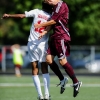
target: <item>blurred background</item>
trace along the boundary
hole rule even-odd
[[[72,38],[71,45],[71,53],[69,57],[68,58],[69,63],[72,65],[75,70],[76,74],[83,75],[100,75],[100,0],[62,0],[64,1],[68,4],[70,13],[69,14],[69,24],[68,26],[70,30],[71,40]],[[8,18],[10,19],[1,20],[0,18],[0,74],[14,74],[14,71],[13,56],[11,48],[12,45],[18,43],[16,44],[20,44],[22,52],[23,52],[23,59],[24,63],[21,69],[22,74],[30,74],[31,76],[31,68],[28,57],[27,44],[30,28],[33,18],[28,18],[20,19]],[[42,0],[9,0],[11,1],[5,0],[0,0],[0,16],[1,18],[4,13],[16,14],[25,13],[23,12],[28,11],[36,8],[40,8],[41,10],[41,4]],[[55,59],[58,64],[57,56]],[[52,73],[50,69],[50,73],[53,74],[53,71]],[[59,66],[61,69],[63,71],[60,65]]]

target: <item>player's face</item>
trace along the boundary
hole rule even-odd
[[[44,0],[45,2],[51,5],[55,5],[61,0]]]

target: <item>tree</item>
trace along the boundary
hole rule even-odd
[[[100,23],[100,0],[66,0],[64,1],[68,2],[69,8],[70,9],[69,26],[72,39],[72,44],[87,45],[99,45],[100,41],[100,27],[99,29]]]
[[[23,44],[21,45],[26,45],[27,43],[28,38],[29,34],[30,27],[33,19],[32,18],[18,19],[12,19],[10,18],[6,20],[1,20],[0,25],[0,44],[9,45],[16,43]],[[33,0],[11,0],[10,2],[7,0],[1,0],[0,3],[0,12],[1,10],[0,14],[2,17],[2,14],[6,13],[4,12],[12,14],[23,13],[26,11],[33,10],[31,9],[37,8],[41,8],[41,1],[43,0],[36,1],[38,0],[31,1]]]
[[[72,40],[71,43],[73,45],[99,45],[100,41],[100,27],[99,29],[100,23],[100,0],[63,0],[68,4],[70,12],[69,15],[69,27]],[[31,23],[33,19],[29,18],[24,18],[26,19],[13,19],[1,20],[0,23],[0,44],[6,45],[15,43],[19,43],[23,45],[26,45],[29,34],[29,30],[30,30]],[[24,13],[24,11],[28,11],[35,8],[41,8],[41,4],[42,0],[10,0],[10,2],[7,0],[1,0],[0,3],[0,16],[4,13],[13,13],[11,14],[18,13]]]

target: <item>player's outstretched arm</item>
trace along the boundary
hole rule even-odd
[[[56,24],[57,23],[53,20],[52,20],[39,24],[34,24],[34,27],[37,28],[49,26]]]
[[[2,18],[0,19],[9,18],[25,18],[25,14],[3,14]]]

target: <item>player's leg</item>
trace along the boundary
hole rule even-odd
[[[21,70],[21,65],[17,64],[15,64],[15,74],[17,77],[21,77],[21,73],[20,68]]]
[[[82,82],[79,82],[77,78],[71,65],[66,61],[66,62],[62,64],[63,67],[70,78],[72,79],[73,83],[73,90],[74,88],[73,93],[73,97],[76,97],[79,92],[79,89],[82,84]],[[63,61],[63,59],[59,61],[62,63]]]
[[[50,77],[48,71],[48,64],[46,62],[42,62],[41,65],[41,69],[44,83],[44,100],[49,100],[49,95],[50,97],[49,91],[50,81]]]
[[[61,46],[59,46],[58,57],[59,57],[59,62],[63,68],[65,69],[65,72],[68,74],[69,77],[72,79],[73,82],[73,84],[77,84],[77,86],[76,85],[73,85],[74,86],[74,92],[73,95],[75,97],[76,97],[79,91],[79,88],[81,86],[82,82],[80,82],[78,80],[71,65],[68,63],[66,56],[68,56],[70,51],[70,47],[68,41],[64,41],[64,39],[63,40],[61,40]],[[61,53],[62,55],[60,55]],[[78,87],[78,89],[76,87]],[[76,89],[78,90],[76,91]],[[68,48],[66,49],[66,48]],[[63,48],[63,49],[62,49]],[[76,88],[76,89],[75,89]]]
[[[46,58],[49,65],[52,70],[58,77],[60,81],[60,83],[56,86],[59,86],[60,84],[61,88],[60,93],[62,94],[64,92],[67,81],[68,83],[68,78],[64,77],[60,70],[58,66],[54,60],[54,57],[51,55],[47,55],[47,58]]]
[[[56,57],[55,52],[55,47],[54,42],[55,44],[54,39],[51,39],[49,43],[49,46],[47,52],[46,61],[49,65],[51,69],[58,77],[60,81],[64,79],[64,77],[59,68],[59,67],[54,60],[55,55]]]
[[[43,44],[41,42],[40,46],[38,46],[39,52],[40,53],[39,56],[40,54],[39,59],[40,57],[39,62],[41,62],[41,69],[43,78],[44,86],[44,100],[49,100],[50,93],[49,92],[50,78],[48,71],[48,64],[46,62],[46,50],[47,46],[46,48],[47,45]],[[41,45],[42,44],[42,47]]]
[[[46,58],[46,61],[49,65],[51,69],[58,77],[60,81],[64,79],[64,77],[59,68],[59,67],[54,60],[54,56],[53,56],[49,54],[48,54]]]
[[[66,58],[67,57],[63,57],[65,58],[59,59],[59,63],[62,64],[60,65],[64,67],[62,68],[64,68],[66,72],[72,80],[74,82],[72,83],[77,83],[78,81],[78,79],[76,77],[72,67],[68,62]]]
[[[32,76],[34,84],[38,94],[38,99],[40,100],[44,99],[43,96],[41,88],[40,80],[38,75],[39,71],[38,66],[38,62],[36,61],[31,63],[32,65]]]
[[[64,77],[59,68],[59,67],[54,60],[54,56],[52,55],[58,55],[56,54],[55,45],[56,41],[53,39],[51,39],[48,50],[47,51],[47,55],[46,60],[52,70],[58,77],[60,81],[60,82],[61,83],[56,86],[60,85],[62,89],[62,86],[66,87],[65,86],[68,81],[69,80],[65,77]],[[64,92],[65,88],[63,90],[61,89],[60,93],[62,94]]]
[[[46,51],[48,46],[48,42],[46,41],[42,42],[38,45],[38,47],[39,53],[38,51],[39,55],[39,61],[41,64],[41,69],[43,78],[44,86],[44,100],[49,100],[49,89],[50,81],[50,77],[48,71],[48,64],[46,62]]]
[[[29,59],[31,63],[32,67],[32,77],[36,90],[38,94],[38,100],[43,100],[44,99],[43,96],[41,88],[40,80],[38,74],[39,73],[38,64],[39,56],[37,52],[37,46],[32,43],[33,42],[28,42],[28,51]]]

